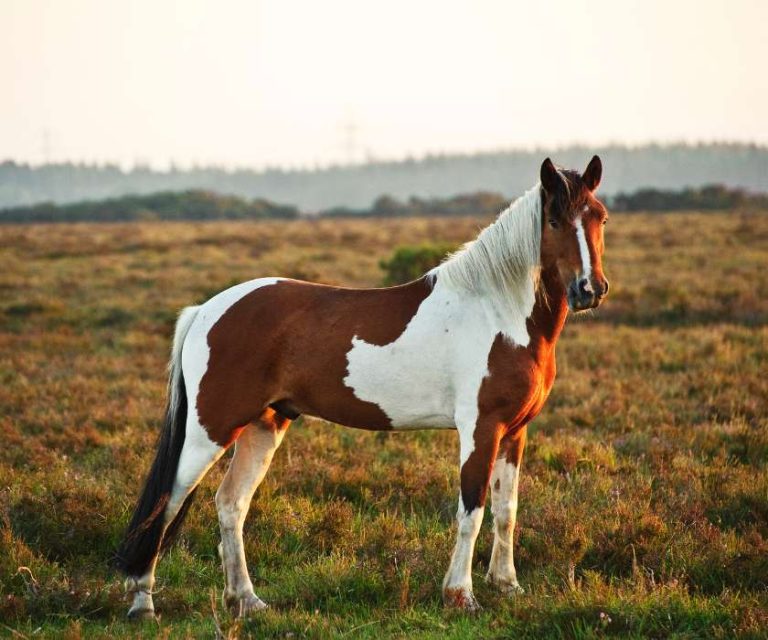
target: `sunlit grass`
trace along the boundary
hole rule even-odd
[[[254,502],[246,527],[246,548],[257,593],[273,608],[246,623],[233,621],[220,605],[221,573],[216,555],[218,529],[212,499],[223,465],[207,477],[178,544],[159,566],[158,625],[128,626],[120,578],[106,564],[122,531],[151,456],[163,405],[165,361],[176,311],[238,281],[274,273],[362,287],[381,283],[378,263],[400,245],[434,241],[457,243],[470,238],[482,220],[465,219],[139,224],[0,227],[0,623],[0,634],[16,632],[32,637],[211,637],[216,633],[262,637],[524,637],[761,637],[768,624],[768,337],[768,216],[733,214],[615,215],[608,226],[606,269],[612,288],[608,303],[591,317],[569,322],[559,347],[559,376],[549,404],[532,427],[522,475],[516,554],[525,595],[510,601],[482,583],[493,539],[487,524],[479,537],[474,571],[477,594],[485,608],[476,618],[442,611],[439,586],[450,554],[457,487],[456,438],[454,433],[370,434],[304,418],[290,432]]]

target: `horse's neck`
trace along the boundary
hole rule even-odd
[[[566,293],[556,268],[542,269],[540,286],[536,296],[536,300],[529,325],[529,329],[531,333],[531,346],[540,357],[554,356],[554,348],[565,323],[568,309],[566,297]]]

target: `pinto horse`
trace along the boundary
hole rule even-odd
[[[555,378],[555,345],[569,309],[576,312],[598,306],[609,289],[601,265],[606,208],[594,195],[602,174],[601,160],[595,155],[583,173],[558,169],[547,157],[540,169],[540,183],[520,197],[475,239],[423,277],[405,285],[381,289],[351,289],[278,278],[260,278],[228,288],[200,306],[183,309],[177,322],[170,364],[168,406],[158,451],[116,560],[128,576],[125,587],[133,596],[129,617],[154,616],[152,594],[157,558],[177,531],[199,481],[231,445],[235,452],[215,499],[222,533],[219,548],[225,576],[224,602],[244,615],[267,607],[254,592],[245,559],[242,530],[250,502],[292,420],[303,413],[351,427],[373,430],[456,428],[459,435],[460,485],[457,540],[443,585],[444,603],[471,611],[478,606],[472,591],[471,563],[489,486],[495,525],[493,549],[487,579],[509,593],[522,591],[515,573],[512,538],[516,517],[519,472],[528,423],[542,410]]]

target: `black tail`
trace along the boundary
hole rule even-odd
[[[177,388],[170,390],[164,425],[159,441],[155,458],[121,546],[116,555],[115,565],[130,576],[144,575],[156,556],[171,543],[182,522],[194,495],[194,491],[188,496],[172,522],[166,528],[164,524],[166,507],[171,495],[185,438],[188,405],[183,374],[179,370],[178,375],[172,375],[171,384]]]

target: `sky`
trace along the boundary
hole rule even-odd
[[[0,157],[35,163],[67,160],[156,166],[214,164],[230,167],[305,167],[442,153],[587,144],[693,141],[751,141],[768,144],[768,3],[764,0],[464,0],[321,0],[0,0]]]

